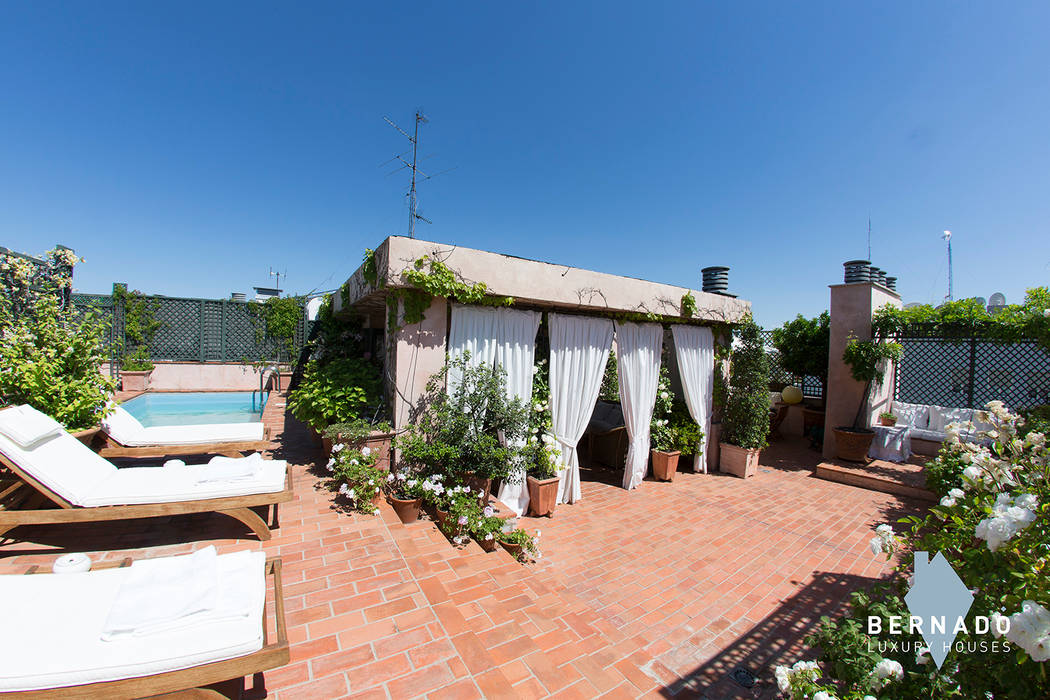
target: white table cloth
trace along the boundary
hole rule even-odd
[[[911,444],[909,426],[905,425],[885,426],[877,425],[872,428],[876,433],[868,453],[870,458],[896,462],[905,462],[911,455]]]

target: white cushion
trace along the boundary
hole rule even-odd
[[[5,607],[4,628],[19,632],[0,635],[0,692],[54,688],[146,676],[243,656],[262,649],[265,594],[265,554],[247,551],[219,556],[220,594],[222,600],[250,600],[248,616],[229,617],[149,635],[101,641],[100,632],[122,582],[130,575],[130,567],[71,574],[0,575],[0,598],[19,603]]]
[[[116,404],[110,404],[108,414],[102,419],[101,426],[108,435],[118,442],[124,445],[130,445],[145,428],[134,416],[121,406]]]
[[[942,442],[946,437],[946,433],[920,428],[911,428],[909,431],[909,436],[913,439],[919,439],[937,442]]]
[[[127,505],[161,503],[272,493],[283,491],[287,464],[282,460],[264,460],[257,476],[220,481],[202,481],[209,467],[205,464],[167,467],[140,467],[119,469],[82,499],[83,506]]]
[[[893,404],[893,411],[897,417],[896,425],[907,425],[917,428],[924,429],[928,427],[929,419],[929,406],[895,401]]]
[[[0,452],[27,473],[73,505],[83,505],[86,498],[117,471],[116,467],[98,455],[70,434],[63,430],[44,440],[39,441],[31,447],[23,447],[0,432]]]
[[[950,408],[934,405],[930,406],[929,430],[941,433],[946,433],[946,426],[951,423],[968,423],[972,418],[973,410],[968,408]]]
[[[120,441],[127,446],[174,445],[189,445],[227,442],[260,441],[264,438],[264,427],[262,422],[247,422],[243,423],[158,426],[147,427],[131,442]]]
[[[0,411],[0,433],[7,437],[19,446],[27,449],[47,437],[54,435],[65,430],[63,426],[50,417],[27,405],[19,405],[10,407]]]

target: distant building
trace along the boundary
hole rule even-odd
[[[254,301],[263,302],[271,298],[279,297],[282,290],[276,288],[260,287],[253,287],[255,294]]]

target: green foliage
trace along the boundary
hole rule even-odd
[[[294,417],[320,431],[334,423],[347,423],[356,418],[377,413],[382,403],[382,380],[378,369],[373,363],[361,358],[348,357],[335,359],[327,362],[312,360],[307,363],[302,380],[298,386],[289,396],[288,407]]]
[[[93,311],[80,315],[64,305],[58,290],[64,288],[62,280],[52,281],[49,292],[27,295],[16,304],[6,295],[0,295],[0,398],[6,404],[27,404],[54,418],[71,431],[98,425],[116,385],[99,371],[108,354],[104,345],[110,325]],[[13,308],[20,306],[21,312],[15,317]]]
[[[553,423],[549,400],[550,395],[549,384],[549,363],[545,360],[538,360],[534,367],[531,410],[528,416],[528,441],[520,457],[525,463],[527,473],[537,479],[547,479],[556,476],[561,468],[560,458],[561,452],[560,446],[553,433]]]
[[[153,369],[149,351],[154,336],[163,324],[154,317],[160,305],[156,298],[148,296],[137,290],[129,291],[123,285],[114,285],[114,299],[124,310],[124,335],[126,344],[121,361],[121,368],[126,371],[147,371]]]
[[[374,502],[379,495],[386,480],[386,473],[374,467],[378,457],[375,452],[367,449],[355,449],[340,443],[333,446],[333,453],[327,465],[332,474],[330,487],[346,499],[352,509],[362,513],[379,514]]]
[[[727,400],[723,416],[721,440],[739,447],[753,449],[765,447],[769,428],[769,394],[768,390],[769,372],[768,360],[757,324],[749,315],[736,330],[739,346],[732,351],[731,372]]]
[[[692,318],[695,314],[697,310],[697,303],[695,298],[691,292],[687,292],[682,296],[680,305],[681,311],[681,316],[688,318]]]
[[[1050,605],[1047,551],[1050,547],[1050,460],[1044,433],[1032,432],[1020,438],[1020,418],[1006,411],[1001,402],[991,402],[975,419],[992,424],[993,430],[978,433],[979,442],[960,442],[956,431],[951,429],[939,456],[926,467],[933,472],[930,485],[945,497],[924,515],[902,518],[903,534],[873,540],[872,547],[899,559],[894,577],[877,583],[869,592],[853,593],[849,613],[842,620],[825,619],[806,643],[819,646],[824,669],[839,697],[858,697],[869,688],[871,666],[882,658],[869,652],[878,641],[902,645],[923,644],[904,624],[902,635],[889,633],[889,615],[909,616],[902,598],[907,588],[906,577],[914,568],[914,552],[941,553],[975,597],[956,642],[964,651],[951,650],[941,669],[917,661],[915,652],[894,652],[894,647],[884,647],[884,656],[899,662],[904,676],[878,691],[878,698],[1023,698],[1050,697],[1046,647],[1048,628],[1044,619],[1022,611]],[[1009,630],[1001,640],[975,631],[975,616],[992,618],[1001,615],[1010,618]],[[882,633],[866,635],[868,615],[882,618]]]
[[[664,452],[670,452],[678,450],[676,433],[670,420],[674,398],[671,386],[668,368],[664,364],[659,370],[657,393],[650,425],[650,445],[652,450]]]
[[[610,350],[604,372],[599,394],[599,400],[618,403],[620,401],[618,375],[618,361],[614,350]]]
[[[881,342],[877,340],[860,340],[855,337],[851,336],[848,341],[842,357],[843,361],[850,369],[853,380],[869,383],[881,383],[886,367],[885,362],[891,360],[899,360],[903,353],[902,345],[894,342]]]
[[[1023,304],[1007,305],[993,315],[989,313],[986,306],[975,299],[969,299],[947,302],[935,308],[929,305],[922,305],[906,309],[897,309],[888,305],[877,312],[873,320],[873,327],[878,338],[897,334],[910,326],[921,325],[932,335],[949,336],[962,333],[984,338],[1009,342],[1027,338],[1040,341],[1043,346],[1050,349],[1050,317],[1046,314],[1050,306],[1050,289],[1044,286],[1028,289]]]
[[[60,246],[50,250],[40,259],[15,253],[0,253],[0,297],[7,306],[5,313],[13,318],[29,312],[41,296],[53,295],[58,297],[60,307],[65,308],[68,302],[72,286],[72,274],[74,265],[84,260],[78,257],[68,248]]]
[[[816,376],[826,383],[829,357],[830,325],[830,315],[825,311],[817,317],[809,319],[799,315],[793,320],[784,323],[782,327],[772,330],[772,342],[779,355],[781,365],[787,372],[799,376]]]
[[[426,393],[416,408],[416,423],[396,438],[396,446],[401,452],[403,462],[427,475],[442,474],[459,483],[474,473],[483,478],[508,479],[512,462],[520,458],[521,445],[526,443],[529,423],[529,407],[521,400],[508,398],[506,394],[506,374],[502,368],[485,365],[471,366],[469,352],[447,363],[444,372],[436,374],[428,381]],[[450,371],[461,377],[451,391],[445,390],[446,378]],[[502,444],[497,436],[502,432],[507,444]]]
[[[880,418],[896,422],[897,416],[891,412],[885,411],[879,414]]]
[[[1028,408],[1020,412],[1024,422],[1020,429],[1020,433],[1022,437],[1026,437],[1029,433],[1036,432],[1046,435],[1050,435],[1050,405],[1044,405]]]
[[[298,341],[298,330],[305,317],[305,296],[287,296],[285,297],[272,297],[260,304],[250,304],[249,307],[256,315],[257,322],[256,329],[258,340],[269,339],[274,343],[276,352],[276,361],[282,363],[294,361],[298,356],[301,346]]]
[[[363,259],[362,273],[365,281],[369,284],[373,286],[377,285],[378,279],[378,273],[376,261],[376,251],[366,247]]]
[[[510,306],[514,299],[510,297],[489,295],[485,284],[480,282],[471,284],[462,281],[454,271],[434,255],[426,255],[415,260],[412,266],[402,272],[402,279],[409,285],[410,289],[393,289],[388,292],[388,327],[398,329],[398,302],[404,303],[402,319],[405,324],[420,323],[424,318],[425,312],[435,297],[450,299],[465,304],[493,306]]]
[[[522,529],[510,529],[514,526],[505,525],[496,537],[501,542],[514,545],[519,545],[522,547],[521,552],[516,556],[520,561],[530,557],[535,559],[540,556],[536,540],[539,534],[534,536]]]
[[[363,418],[357,418],[349,422],[336,423],[328,426],[322,431],[323,437],[350,445],[362,444],[373,432],[390,433],[394,430],[388,421],[383,420],[373,423]]]

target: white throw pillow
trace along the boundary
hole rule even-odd
[[[901,402],[894,402],[894,412],[897,417],[897,425],[908,425],[915,428],[926,429],[929,423],[930,411],[930,407],[926,405],[916,404]]]
[[[18,405],[0,411],[0,432],[21,447],[29,449],[46,438],[57,434],[63,431],[63,427],[55,420],[28,405]]]
[[[934,432],[945,433],[947,425],[951,423],[968,423],[972,418],[972,409],[966,408],[951,408],[934,405],[930,407],[929,429]]]
[[[113,404],[111,412],[102,420],[102,426],[111,437],[125,445],[134,440],[138,434],[144,430],[144,426],[131,414],[125,409],[118,405]]]

